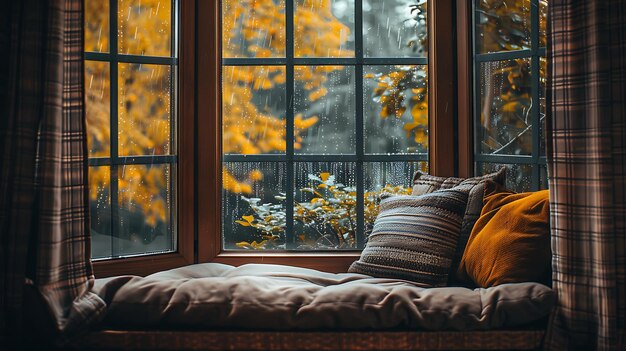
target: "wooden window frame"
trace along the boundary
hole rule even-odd
[[[126,274],[131,274],[144,276],[159,271],[195,263],[194,248],[195,217],[194,212],[196,197],[194,181],[195,173],[195,141],[194,137],[195,125],[195,8],[194,1],[179,0],[179,18],[178,63],[179,77],[177,97],[178,102],[177,111],[178,120],[177,137],[177,180],[176,184],[177,202],[176,216],[177,226],[177,248],[175,252],[98,260],[93,262],[94,272],[97,278]]]
[[[304,253],[288,252],[267,252],[251,253],[222,251],[221,204],[222,180],[220,110],[221,106],[220,95],[221,42],[220,7],[219,1],[199,1],[197,11],[197,77],[202,77],[198,83],[198,101],[211,102],[197,105],[198,116],[204,116],[198,119],[198,130],[211,133],[198,141],[198,195],[198,231],[198,262],[215,262],[233,265],[251,263],[286,264],[332,272],[345,272],[351,263],[360,257],[358,252],[308,252]],[[429,56],[429,160],[431,173],[446,176],[456,175],[458,167],[456,153],[455,131],[456,127],[455,114],[457,104],[454,86],[454,70],[449,69],[456,64],[456,49],[451,43],[455,42],[455,0],[429,0],[428,6]]]
[[[180,0],[180,12],[178,118],[178,248],[177,252],[98,261],[94,263],[96,278],[124,274],[146,275],[163,270],[195,263],[216,262],[235,266],[248,263],[285,264],[331,272],[344,272],[360,256],[359,252],[308,252],[304,253],[272,252],[247,253],[223,251],[221,233],[221,196],[222,192],[220,71],[221,67],[221,47],[220,1]],[[466,0],[428,0],[429,65],[429,164],[431,175],[471,177],[473,171],[472,150],[471,70],[470,5]]]

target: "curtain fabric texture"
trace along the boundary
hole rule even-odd
[[[626,111],[626,3],[622,0],[549,0],[550,21],[548,58],[552,89],[547,93],[552,113],[548,128],[548,157],[550,181],[553,269],[553,285],[559,297],[545,345],[550,350],[616,350],[625,348],[624,337],[626,302]]]
[[[94,280],[90,258],[89,216],[87,185],[87,160],[83,82],[83,0],[47,0],[4,1],[0,14],[0,114],[0,217],[0,329],[3,339],[10,339],[19,330],[24,299],[25,282],[34,286],[44,299],[56,322],[56,331],[69,333],[87,325],[104,310],[104,302],[90,291]]]

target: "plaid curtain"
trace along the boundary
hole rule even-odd
[[[45,301],[56,323],[56,331],[69,333],[87,325],[104,310],[104,302],[90,291],[94,281],[90,257],[89,215],[87,185],[87,163],[83,79],[83,0],[19,1],[5,1],[0,15],[0,108],[2,115],[0,126],[0,334],[7,340],[15,336],[21,324],[25,284],[31,284]]]
[[[548,155],[550,182],[553,264],[553,285],[559,297],[546,341],[546,348],[554,350],[623,350],[626,346],[624,338],[626,303],[626,45],[626,2],[622,0],[549,0],[550,29],[548,57],[551,86],[548,97],[552,113],[551,120],[548,124]]]

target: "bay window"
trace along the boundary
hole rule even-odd
[[[85,64],[93,251],[98,276],[126,273],[143,274],[195,262],[220,262],[234,265],[256,262],[289,264],[331,271],[345,271],[363,248],[376,217],[378,197],[383,193],[410,194],[412,175],[418,170],[444,176],[465,176],[485,172],[502,163],[511,166],[509,185],[518,189],[539,188],[545,179],[541,124],[545,110],[543,89],[545,82],[545,5],[543,0],[477,0],[472,2],[448,0],[230,0],[216,1],[86,0]]]

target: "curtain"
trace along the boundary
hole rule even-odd
[[[87,160],[83,82],[83,0],[18,1],[5,1],[0,15],[0,153],[0,333],[5,340],[13,339],[21,326],[24,303],[25,284],[32,286],[41,296],[61,335],[68,335],[86,326],[101,315],[105,305],[102,300],[90,291],[94,281],[90,257],[89,215],[87,187]]]
[[[626,120],[626,3],[622,0],[549,0],[549,37],[548,58],[551,83],[548,98],[552,113],[548,127],[548,157],[550,180],[553,268],[553,283],[558,299],[546,340],[546,348],[554,350],[623,350],[626,346],[624,338],[626,303]]]

